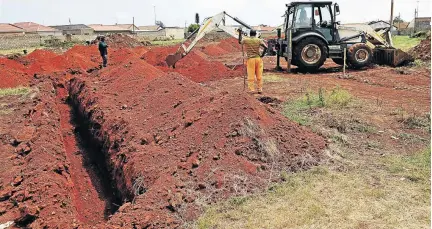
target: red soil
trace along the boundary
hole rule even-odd
[[[29,77],[27,73],[25,71],[25,67],[19,62],[5,58],[0,58],[0,88],[5,88],[14,87],[22,85],[24,86],[29,84]]]
[[[316,164],[325,145],[323,138],[291,122],[250,96],[240,93],[230,93],[206,88],[178,74],[170,73],[155,78],[148,75],[125,74],[119,80],[100,77],[85,81],[74,79],[69,87],[73,99],[85,116],[89,116],[94,125],[100,127],[98,137],[102,143],[108,140],[107,153],[117,181],[117,187],[126,197],[134,193],[133,184],[139,179],[143,179],[144,194],[135,197],[135,205],[124,204],[116,214],[109,220],[107,224],[124,227],[137,224],[141,227],[160,228],[180,226],[179,218],[189,221],[196,218],[201,210],[195,201],[202,196],[212,196],[205,202],[213,202],[240,193],[252,193],[266,186],[268,182],[280,179],[276,177],[270,178],[272,169],[295,170]],[[147,66],[150,71],[157,71],[153,66]],[[146,217],[135,217],[139,215]]]
[[[166,56],[176,52],[178,48],[177,46],[165,47],[157,47],[151,48],[140,46],[133,48],[124,47],[120,48],[110,48],[108,58],[109,66],[114,66],[117,68],[128,68],[129,62],[141,63],[146,62],[165,72],[177,72],[191,79],[196,82],[203,82],[244,75],[241,69],[232,70],[219,61],[210,61],[208,56],[213,57],[227,54],[231,52],[240,50],[240,47],[235,39],[226,39],[217,44],[209,45],[201,51],[197,49],[188,54],[187,56],[178,62],[175,69],[168,68],[165,62]],[[101,59],[96,45],[90,46],[75,46],[63,54],[59,55],[47,50],[37,50],[22,58],[17,60],[9,60],[5,58],[0,58],[0,77],[0,88],[13,87],[20,85],[27,85],[35,74],[42,75],[57,72],[65,75],[65,79],[69,79],[75,74],[85,74],[88,69],[95,69],[100,65]],[[145,61],[138,62],[139,57]]]
[[[211,45],[209,45],[204,47],[203,46],[201,50],[206,54],[212,56],[218,56],[223,55],[229,53],[229,52],[224,49],[221,48],[217,45],[213,45],[215,44]]]
[[[38,90],[23,98],[3,97],[1,103],[7,103],[10,108],[15,110],[10,114],[4,114],[0,116],[0,158],[2,162],[0,169],[0,222],[4,223],[12,220],[16,222],[20,228],[70,228],[75,227],[76,209],[71,201],[70,194],[73,186],[69,172],[70,165],[66,159],[59,122],[60,117],[55,104],[55,92],[52,82],[48,79],[43,79],[37,85]]]
[[[57,98],[50,96],[52,108],[46,115],[36,107],[43,117],[54,118],[55,145],[61,149],[56,151],[63,158],[58,166],[60,175],[66,177],[64,183],[57,182],[60,195],[44,199],[47,203],[53,200],[62,200],[64,193],[69,195],[66,206],[47,204],[46,209],[39,212],[31,226],[35,227],[65,225],[104,228],[144,227],[161,228],[180,226],[183,221],[195,220],[201,211],[198,201],[204,201],[210,203],[239,194],[253,193],[267,186],[269,182],[276,181],[280,178],[271,174],[285,170],[295,170],[309,167],[317,163],[325,146],[324,139],[290,121],[249,95],[204,87],[196,83],[243,75],[243,69],[231,70],[219,61],[210,61],[206,53],[196,50],[178,62],[174,70],[166,66],[165,57],[176,51],[178,47],[134,48],[113,48],[109,50],[109,67],[98,70],[100,57],[96,46],[76,46],[61,55],[41,50],[16,61],[0,59],[0,67],[14,69],[6,71],[16,81],[8,82],[4,86],[15,85],[20,72],[24,75],[22,85],[30,82],[34,75],[56,75],[62,77],[52,83],[57,86]],[[62,81],[74,76],[79,76],[70,80],[69,91],[71,100],[83,115],[89,119],[93,136],[102,146],[107,158],[108,169],[118,191],[126,202],[113,217],[105,218],[106,207],[110,197],[101,193],[100,182],[92,169],[85,166],[85,156],[73,135],[76,130],[70,120],[70,109],[64,102],[68,93],[62,86]],[[240,50],[234,38],[213,46],[209,49],[221,53]],[[32,155],[41,157],[33,160],[35,166],[51,161],[42,153]],[[4,219],[9,219],[19,210],[11,208]],[[63,208],[54,218],[51,211],[59,206]],[[45,147],[46,143],[42,142],[36,147]],[[138,180],[143,187],[136,189]],[[49,139],[52,135],[46,134],[43,139]],[[53,166],[49,164],[48,170],[52,171]],[[35,186],[46,184],[40,181]],[[211,196],[202,200],[202,196]],[[41,207],[38,201],[36,208]]]
[[[431,59],[431,36],[429,36],[423,40],[415,47],[410,50],[409,49],[409,54],[413,56],[414,58],[419,59],[425,61],[430,61]]]
[[[166,72],[177,72],[191,79],[196,82],[203,82],[238,76],[240,76],[244,73],[240,70],[232,70],[224,65],[223,63],[216,61],[212,61],[208,60],[203,52],[197,51],[193,51],[189,53],[186,57],[177,62],[175,69],[168,68],[165,62],[165,58],[167,55],[175,53],[178,47],[157,47],[159,48],[154,48],[145,53],[142,58],[149,63],[153,65]]]

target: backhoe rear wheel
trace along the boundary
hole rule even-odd
[[[300,70],[305,71],[315,71],[319,69],[324,63],[328,55],[328,50],[326,45],[321,39],[314,37],[308,37],[303,39],[294,45],[293,52],[293,64],[297,66]]]
[[[369,66],[371,64],[373,57],[372,51],[370,47],[363,43],[359,43],[353,45],[348,49],[347,58],[348,63],[354,68],[361,68]]]

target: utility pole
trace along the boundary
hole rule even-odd
[[[154,12],[155,24],[155,26],[157,21],[156,14],[156,7],[157,6],[153,5],[154,7]]]
[[[394,6],[394,0],[391,0],[391,11],[390,26],[390,32],[393,26],[393,24],[394,16],[393,18]]]
[[[416,28],[417,24],[416,26],[417,22],[417,9],[415,9],[414,22],[414,29],[413,33],[416,33]]]
[[[390,25],[390,29],[388,33],[389,42],[391,46],[393,46],[392,35],[391,36],[391,31],[393,27],[393,22],[394,18],[393,17],[394,13],[393,15],[394,9],[394,0],[391,0],[391,12]]]
[[[401,19],[402,21],[400,11],[399,14],[399,24],[398,22],[399,25],[398,26],[399,32],[401,28],[400,29],[401,23]],[[399,35],[400,35],[400,34],[399,33]]]
[[[132,27],[133,35],[135,32],[135,27],[134,20],[134,16],[133,18],[133,22]]]

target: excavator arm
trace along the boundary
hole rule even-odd
[[[166,57],[166,62],[169,67],[175,67],[176,62],[184,57],[194,48],[198,41],[202,39],[205,35],[212,31],[216,29],[221,29],[230,35],[236,38],[243,36],[249,36],[249,33],[252,28],[248,25],[239,19],[231,16],[225,12],[222,12],[212,17],[206,18],[202,23],[199,29],[195,31],[187,38],[185,42],[183,42],[175,54],[172,54]],[[238,28],[225,25],[225,21],[226,17],[228,17],[239,23],[242,27]],[[194,40],[187,47],[185,44],[192,36],[196,35]]]

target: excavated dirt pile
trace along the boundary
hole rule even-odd
[[[134,62],[138,63],[140,58],[142,64],[146,62],[157,67],[160,70],[166,72],[177,72],[191,79],[196,82],[203,82],[244,75],[243,70],[238,68],[232,69],[224,65],[223,62],[211,60],[212,57],[220,56],[220,54],[227,54],[241,50],[235,39],[227,39],[215,44],[198,48],[190,53],[184,58],[177,63],[175,69],[170,68],[166,65],[165,60],[166,56],[176,52],[178,46],[164,47],[149,47],[141,46],[133,47],[137,44],[130,44],[128,40],[133,38],[121,35],[113,35],[114,39],[113,43],[108,39],[108,43],[111,47],[108,52],[109,66],[129,68],[128,62]],[[63,74],[65,79],[69,79],[76,75],[87,75],[87,72],[93,72],[99,68],[101,62],[101,58],[96,45],[86,46],[76,46],[64,53],[59,55],[53,52],[46,50],[37,50],[26,56],[13,60],[5,58],[0,58],[0,88],[13,87],[20,85],[28,85],[33,77],[33,76],[54,73]],[[122,39],[126,40],[125,44],[121,43]]]
[[[275,174],[283,170],[293,171],[314,165],[318,162],[325,143],[322,138],[286,119],[270,108],[250,96],[240,93],[231,93],[221,90],[212,90],[202,86],[176,73],[160,73],[155,67],[147,65],[148,71],[162,75],[146,74],[127,74],[118,80],[103,76],[86,80],[72,79],[70,86],[70,93],[73,103],[92,124],[93,133],[99,141],[104,143],[104,150],[111,166],[111,175],[115,177],[117,188],[128,201],[114,214],[106,224],[127,228],[134,224],[139,228],[170,228],[178,226],[183,222],[195,219],[201,211],[201,203],[209,203],[235,195],[252,193],[279,179]]]
[[[113,48],[117,48],[124,47],[131,48],[144,45],[141,42],[127,35],[121,34],[113,34],[106,37],[107,44],[108,43],[109,43],[109,47]]]
[[[11,120],[8,135],[0,135],[4,154],[0,154],[6,160],[10,160],[0,178],[0,222],[13,221],[16,226],[39,228],[46,226],[50,228],[175,228],[197,218],[202,211],[203,203],[212,203],[233,196],[253,193],[280,179],[278,175],[281,171],[294,171],[308,168],[319,163],[325,143],[323,138],[288,120],[269,106],[242,92],[229,92],[204,86],[201,82],[242,75],[242,70],[232,70],[219,61],[211,61],[211,55],[197,49],[178,62],[175,69],[168,68],[164,62],[166,55],[175,52],[178,47],[134,47],[110,48],[109,53],[109,67],[99,69],[100,59],[97,46],[77,46],[60,55],[41,50],[16,60],[0,58],[0,87],[9,87],[19,85],[30,85],[41,94],[36,94],[19,117]],[[227,39],[214,46],[221,52],[238,52],[240,48],[235,40]],[[11,132],[13,124],[18,126],[18,133]],[[20,132],[29,137],[21,138]]]
[[[431,36],[428,36],[428,37],[420,42],[421,43],[410,50],[409,49],[409,54],[413,56],[416,59],[420,59],[424,61],[430,61],[431,59]]]
[[[175,69],[169,68],[168,67],[165,62],[165,58],[167,55],[175,53],[178,47],[157,47],[159,48],[154,48],[145,53],[142,57],[142,59],[149,63],[166,72],[177,72],[191,79],[196,82],[202,82],[214,80],[218,80],[223,78],[227,78],[239,76],[243,76],[243,71],[236,69],[233,70],[226,66],[222,62],[216,61],[212,61],[208,59],[207,55],[199,50],[195,50],[190,53],[185,57],[176,63]]]
[[[40,79],[29,94],[21,96],[8,96],[0,98],[0,103],[8,106],[2,106],[3,113],[0,117],[0,156],[2,163],[0,167],[0,223],[13,222],[17,228],[73,228],[78,220],[74,200],[71,196],[74,185],[71,179],[70,165],[65,156],[65,149],[61,132],[60,115],[56,107],[56,98],[55,89],[50,79]]]

